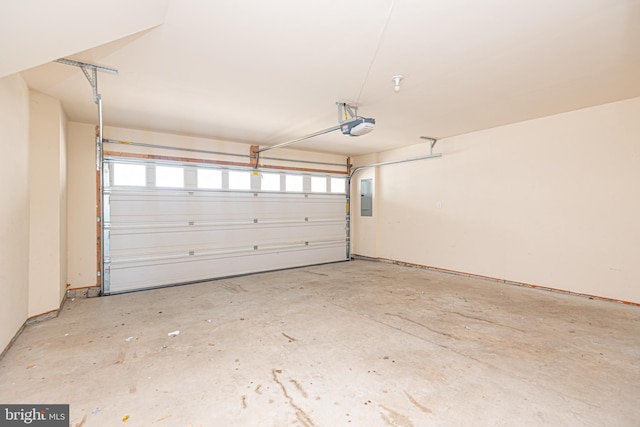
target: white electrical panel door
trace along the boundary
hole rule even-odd
[[[346,194],[311,191],[311,175],[293,174],[297,183],[294,191],[286,191],[284,184],[281,191],[273,191],[274,176],[268,176],[270,189],[262,191],[261,172],[256,170],[235,170],[173,163],[169,166],[158,163],[109,158],[105,163],[104,214],[104,294],[117,293],[206,280],[251,273],[347,260],[346,209]],[[130,183],[124,175],[117,177],[120,169],[136,179]],[[283,184],[290,173],[279,171]],[[146,178],[143,184],[140,177],[141,172]],[[125,168],[121,164],[137,166]],[[301,175],[303,183],[299,185]]]

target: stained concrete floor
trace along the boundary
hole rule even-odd
[[[640,307],[619,304],[376,262],[354,261],[115,296],[67,301],[59,318],[29,325],[0,362],[0,403],[70,403],[71,426],[500,426],[640,426]]]

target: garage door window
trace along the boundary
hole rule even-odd
[[[343,178],[331,178],[331,193],[344,193],[346,192],[345,183],[345,179]]]
[[[156,187],[183,188],[184,186],[184,169],[180,167],[156,166]]]
[[[303,176],[299,175],[286,175],[286,187],[285,187],[287,192],[302,192],[303,190]]]
[[[320,192],[321,193],[327,192],[327,179],[324,177],[320,177],[312,176],[311,179],[311,191],[316,193]]]
[[[197,187],[201,189],[222,189],[222,171],[218,170],[206,169],[197,169]]]
[[[146,165],[115,163],[113,165],[113,185],[120,186],[146,186]]]
[[[229,171],[229,190],[251,190],[251,177],[250,172],[244,171]]]
[[[261,190],[266,191],[281,191],[280,180],[280,174],[268,173],[261,173]]]

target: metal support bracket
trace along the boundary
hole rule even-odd
[[[338,107],[338,120],[340,124],[351,121],[358,118],[357,114],[358,108],[357,106],[347,104],[346,102],[335,102]]]
[[[94,103],[98,103],[100,95],[99,95],[97,87],[97,70],[94,68],[91,69],[91,75],[89,74],[89,70],[86,66],[82,65],[80,67],[93,89],[93,95]]]
[[[117,75],[118,71],[117,70],[105,67],[64,58],[61,58],[54,61],[59,63],[78,67],[81,69],[91,86],[93,91],[93,97],[94,103],[98,104],[100,99],[100,95],[98,92],[98,85],[97,72],[99,71]]]
[[[422,139],[426,140],[430,142],[430,155],[433,154],[433,149],[436,144],[438,140],[435,138],[424,136],[420,136],[420,139]]]

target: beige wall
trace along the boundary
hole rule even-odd
[[[640,274],[636,266],[640,253],[640,198],[637,193],[640,179],[640,98],[628,100],[441,140],[434,151],[444,153],[443,158],[382,167],[376,177],[377,251],[363,244],[359,233],[371,229],[364,218],[354,215],[354,253],[396,260],[565,290],[640,303]],[[378,154],[380,162],[428,153],[428,146],[424,144]]]
[[[71,288],[79,288],[97,285],[96,271],[96,195],[95,132],[95,125],[69,122],[67,126],[68,147],[67,160],[67,175],[68,179],[67,194],[67,243],[68,247],[67,268],[67,280]]]
[[[95,126],[72,122],[68,123],[68,224],[68,275],[71,289],[95,285],[97,268],[95,206],[96,201],[95,188]],[[248,155],[251,145],[202,138],[167,134],[140,130],[111,127],[105,126],[104,131],[104,138],[123,141],[133,141],[143,143]],[[174,157],[188,157],[247,163],[249,158],[226,156],[152,148],[137,147],[132,145],[108,143],[104,145],[104,151],[151,154]],[[346,158],[342,156],[287,149],[279,149],[263,154],[268,157],[346,164]],[[344,171],[346,167],[335,167],[307,164],[294,164],[287,162],[264,159],[261,164],[340,170]]]
[[[35,91],[30,91],[30,125],[29,144],[30,198],[29,317],[58,309],[62,300],[66,286],[66,162],[65,117],[60,102],[56,99]]]
[[[352,254],[357,248],[357,254],[370,257],[377,257],[377,225],[379,216],[378,211],[376,192],[374,190],[373,205],[373,215],[370,217],[363,217],[360,215],[361,209],[361,180],[372,179],[374,187],[376,187],[378,168],[366,168],[358,171],[352,176],[350,204],[350,208],[352,221],[351,236],[351,244]],[[368,165],[378,163],[378,154],[370,154],[365,156],[360,156],[354,159],[353,163],[354,169],[360,166]]]
[[[29,90],[20,75],[12,75],[0,79],[0,158],[4,160],[0,172],[0,190],[3,200],[0,206],[0,352],[4,349],[26,320],[28,311],[29,237],[29,154],[28,150],[29,140]]]

